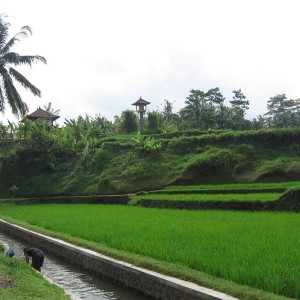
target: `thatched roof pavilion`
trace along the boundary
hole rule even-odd
[[[42,119],[49,125],[53,125],[53,122],[59,118],[60,116],[55,115],[42,109],[39,107],[37,110],[30,114],[26,116],[28,119],[34,121],[38,119]]]

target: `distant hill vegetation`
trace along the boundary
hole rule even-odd
[[[117,136],[113,135],[88,141],[81,140],[77,144],[64,138],[64,128],[50,128],[43,125],[39,125],[33,130],[28,131],[28,136],[5,138],[0,141],[0,195],[7,198],[12,185],[18,188],[16,196],[24,197],[70,195],[121,194],[160,189],[170,185],[205,184],[244,182],[271,182],[300,180],[300,162],[299,158],[300,134],[300,128],[250,131],[201,131],[197,130],[183,131],[146,136],[139,134]]]

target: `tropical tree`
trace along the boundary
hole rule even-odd
[[[60,109],[54,109],[51,102],[49,102],[47,106],[44,106],[44,110],[50,114],[51,115],[58,116],[60,112]]]
[[[11,66],[29,65],[30,66],[35,62],[39,62],[46,63],[46,59],[41,56],[20,55],[17,53],[11,51],[14,45],[23,38],[28,37],[28,35],[32,33],[31,28],[27,26],[22,27],[20,31],[9,40],[9,23],[5,21],[4,16],[0,16],[0,112],[4,113],[5,109],[5,104],[8,103],[11,108],[13,114],[17,116],[24,116],[28,110],[26,103],[22,99],[15,86],[14,81],[18,82],[26,89],[32,92],[33,95],[40,97],[41,95],[41,91],[26,79],[24,76]]]
[[[267,122],[266,118],[263,117],[265,116],[260,115],[258,116],[252,120],[252,128],[256,130],[263,129],[267,127]]]
[[[218,87],[210,89],[206,92],[199,90],[191,90],[190,94],[185,102],[186,106],[180,110],[180,115],[182,119],[187,125],[187,127],[195,128],[205,130],[216,127],[216,113],[220,108],[223,104],[225,99],[220,91]]]
[[[217,110],[216,113],[215,117],[216,121],[216,128],[219,129],[227,129],[232,128],[232,108],[231,108],[227,106],[223,103],[220,103],[220,105]]]
[[[147,129],[149,133],[159,133],[160,129],[161,121],[161,114],[159,112],[151,111],[153,112],[148,112],[147,119]]]
[[[233,111],[233,125],[234,125],[233,129],[241,130],[247,128],[242,128],[244,124],[244,127],[248,127],[246,125],[245,118],[246,112],[249,108],[249,100],[247,100],[245,95],[242,93],[241,89],[239,89],[233,91],[233,97],[231,101],[228,101],[231,103]]]
[[[163,129],[172,130],[178,129],[180,121],[180,118],[178,114],[174,113],[173,112],[173,104],[175,103],[172,103],[166,99],[164,99],[163,110],[161,114],[162,116],[161,121]]]
[[[200,90],[196,90],[192,89],[189,96],[187,97],[185,102],[186,106],[180,110],[180,115],[183,121],[186,125],[188,127],[200,129],[202,128],[201,115],[202,117],[203,108],[205,100],[205,92],[204,92]]]
[[[269,126],[274,127],[285,127],[300,126],[300,106],[299,99],[295,100],[286,98],[286,94],[277,94],[276,96],[269,98],[267,106],[268,112],[263,115],[268,116]]]
[[[207,130],[216,126],[217,121],[217,117],[219,113],[221,114],[225,111],[221,111],[224,107],[224,103],[225,99],[218,87],[211,89],[207,91],[205,95],[205,100],[202,115],[202,119],[204,124],[204,128]]]
[[[123,111],[121,115],[121,128],[124,133],[130,133],[137,132],[139,128],[139,125],[137,117],[134,111],[128,109],[124,111]]]
[[[246,100],[246,96],[242,93],[241,89],[238,89],[233,91],[233,98],[230,102],[233,108],[240,109],[245,115],[245,111],[249,109],[249,100]]]

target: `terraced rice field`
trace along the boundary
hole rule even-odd
[[[1,206],[0,217],[7,217],[72,237],[94,242],[98,245],[104,245],[116,249],[171,263],[179,268],[187,268],[228,280],[243,285],[252,287],[277,294],[300,299],[300,268],[298,267],[300,259],[300,219],[297,213],[244,212],[222,211],[197,211],[157,209],[114,205],[81,205],[47,205],[25,206]]]

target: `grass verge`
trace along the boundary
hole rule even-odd
[[[23,300],[46,299],[61,300],[70,299],[70,297],[65,295],[63,289],[61,289],[55,285],[50,283],[43,278],[41,274],[38,273],[30,267],[23,261],[0,254],[0,300]]]

